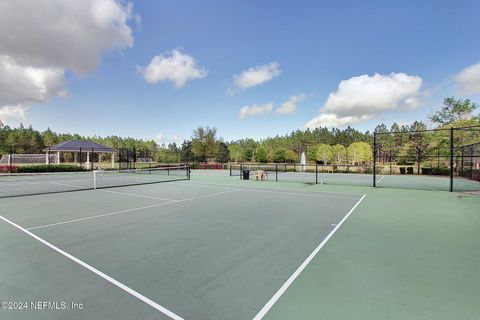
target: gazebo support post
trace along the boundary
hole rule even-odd
[[[60,153],[61,152],[57,151],[57,156],[56,163],[59,164],[60,164]]]
[[[115,167],[115,153],[111,153],[111,161],[112,169],[116,168]]]

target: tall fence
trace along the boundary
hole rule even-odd
[[[480,126],[471,126],[455,128],[445,128],[430,130],[387,132],[375,132],[373,140],[373,165],[372,186],[377,187],[387,187],[434,190],[455,191],[480,191]]]

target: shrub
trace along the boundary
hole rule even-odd
[[[478,169],[474,169],[473,172],[472,176],[474,180],[479,181],[480,181],[480,170]]]
[[[432,168],[421,168],[421,171],[422,175],[432,175]]]
[[[442,175],[440,176],[449,175],[450,173],[450,169],[447,167],[441,167],[439,168],[432,168],[432,175]]]
[[[0,166],[0,173],[15,172],[17,168],[14,166],[10,166],[6,165],[8,166]]]
[[[48,172],[67,172],[84,171],[88,171],[88,170],[82,167],[73,165],[65,165],[59,164],[61,165],[32,165],[17,167],[15,172],[20,173],[27,173]]]
[[[200,163],[198,166],[199,169],[223,169],[223,165],[218,163]]]

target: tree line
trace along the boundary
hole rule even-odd
[[[138,158],[148,158],[154,161],[174,163],[211,162],[272,162],[279,163],[299,161],[301,153],[305,152],[308,162],[357,164],[372,162],[373,132],[368,131],[362,132],[350,127],[343,129],[317,128],[313,130],[296,130],[288,134],[256,140],[249,138],[226,142],[219,136],[216,127],[199,127],[193,131],[192,136],[181,143],[160,144],[153,140],[147,140],[114,136],[101,137],[97,136],[82,136],[77,134],[57,133],[49,129],[42,131],[21,125],[17,127],[4,126],[0,121],[0,153],[7,154],[11,152],[19,154],[29,154],[42,153],[42,149],[68,140],[89,140],[113,148],[127,148],[136,150]],[[445,133],[429,134],[420,132],[414,133],[409,132],[427,130],[427,125],[420,120],[408,125],[393,124],[390,128],[383,124],[378,125],[374,131],[381,134],[377,135],[379,159],[391,158],[393,149],[396,156],[408,157],[412,161],[421,163],[432,148],[445,148]],[[436,128],[468,126],[479,124],[479,116],[473,115],[478,105],[469,100],[458,100],[452,97],[444,100],[443,107],[429,118]],[[462,137],[456,137],[458,145],[479,142],[480,137],[469,134]]]

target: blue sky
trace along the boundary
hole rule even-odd
[[[478,101],[480,96],[480,1],[136,1],[132,3],[107,0],[100,7],[97,0],[86,0],[79,4],[74,1],[39,1],[43,11],[52,10],[42,18],[36,17],[36,3],[20,0],[0,10],[18,21],[16,26],[0,13],[0,44],[0,68],[10,68],[0,79],[0,84],[26,80],[35,83],[20,92],[0,88],[0,119],[7,123],[32,124],[35,128],[92,135],[117,135],[165,141],[181,140],[190,136],[194,128],[207,125],[217,127],[220,135],[229,140],[246,137],[259,138],[287,133],[298,128],[350,125],[360,130],[371,130],[379,123],[407,123],[417,119],[426,120],[429,114],[439,109],[443,98],[453,95]],[[66,30],[47,27],[53,21],[69,21],[69,14],[80,27]],[[39,71],[34,81],[24,75],[31,69],[51,71],[49,78]],[[93,21],[89,5],[97,9]],[[278,110],[290,99],[282,114]],[[31,38],[23,39],[25,32],[31,32]],[[154,56],[164,63],[153,64]],[[15,39],[7,38],[8,34],[17,35]]]

